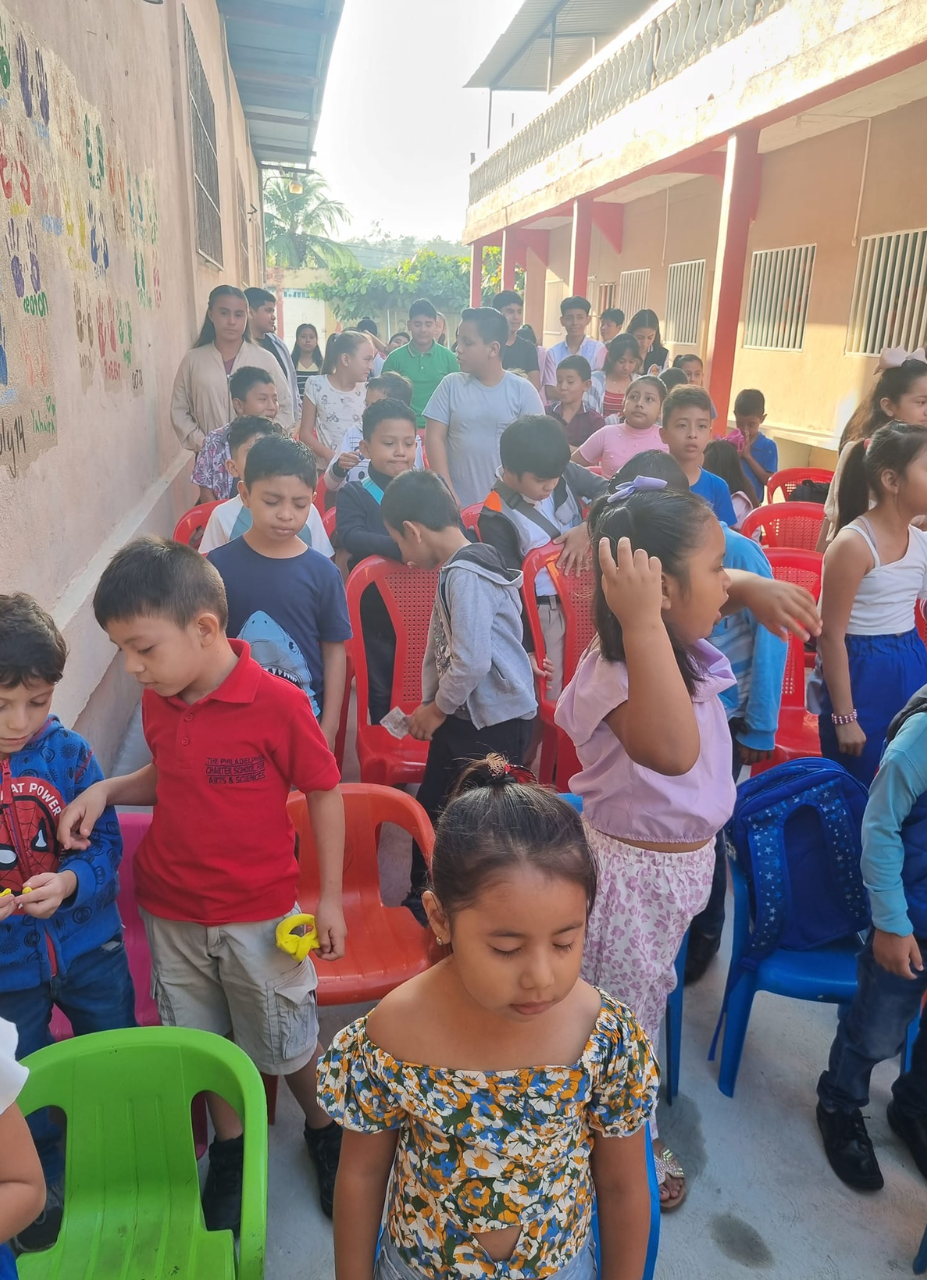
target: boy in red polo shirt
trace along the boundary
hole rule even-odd
[[[318,852],[321,895],[315,917],[324,960],[343,956],[346,929],[341,907],[344,823],[338,768],[302,689],[260,668],[244,642],[226,638],[226,594],[218,571],[192,548],[156,537],[144,537],[119,550],[103,573],[94,598],[95,617],[124,655],[126,669],[143,686],[142,719],[153,762],[133,774],[93,784],[65,809],[58,828],[64,849],[86,848],[94,823],[107,805],[153,806],[151,827],[135,858],[135,886],[151,949],[154,982],[161,1022],[231,1035],[264,1073],[283,1076],[306,1115],[305,1138],[318,1175],[321,1205],[330,1217],[341,1134],[316,1102],[316,1061],[319,1052],[315,968],[309,959],[299,962],[276,947],[274,930],[280,921],[298,910],[295,834],[285,808],[291,786],[306,793]],[[239,1229],[243,1145],[241,1120],[225,1101],[207,1096],[216,1134],[202,1203],[208,1229]]]

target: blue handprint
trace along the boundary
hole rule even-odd
[[[90,252],[93,263],[96,264],[99,256],[99,247],[97,237],[97,225],[95,208],[92,201],[88,201],[87,210],[87,219],[90,230]]]
[[[40,268],[37,251],[38,245],[35,231],[32,222],[27,219],[26,226],[26,244],[29,252],[30,266],[30,279],[33,293],[37,294],[41,292],[41,285]]]
[[[8,361],[5,347],[6,345],[6,333],[1,317],[0,320],[0,382],[4,385],[8,385]]]
[[[33,101],[30,80],[28,48],[24,37],[21,32],[17,38],[16,49],[16,57],[19,73],[19,80],[26,116],[31,119],[33,112]]]
[[[6,246],[10,261],[10,265],[16,296],[22,300],[25,293],[25,283],[20,255],[20,240],[19,231],[15,221],[11,217],[5,237]]]
[[[31,81],[31,87],[38,100],[39,113],[45,125],[49,125],[50,115],[50,110],[47,75],[45,71],[43,58],[40,50],[36,49],[34,54],[35,74]]]
[[[101,209],[99,216],[100,236],[100,253],[104,272],[109,269],[109,255],[108,242],[106,237],[104,217]]]

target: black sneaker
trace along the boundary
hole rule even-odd
[[[17,1254],[39,1252],[51,1248],[56,1242],[59,1236],[63,1213],[63,1188],[61,1182],[47,1185],[45,1207],[35,1220],[19,1233],[10,1243]]]
[[[223,1141],[215,1139],[208,1149],[209,1166],[202,1198],[202,1207],[207,1230],[231,1230],[237,1238],[240,1231],[242,1185],[243,1175],[243,1136]]]
[[[860,1110],[850,1112],[828,1111],[819,1100],[816,1110],[817,1122],[822,1135],[826,1156],[833,1170],[841,1181],[857,1190],[874,1191],[882,1189],[884,1180]]]
[[[719,951],[721,940],[721,935],[711,937],[691,931],[688,945],[684,975],[684,985],[688,986],[700,980],[704,975],[711,962]]]
[[[895,1100],[888,1104],[887,1119],[892,1130],[908,1148],[920,1173],[927,1179],[927,1119],[902,1109]]]
[[[340,1126],[333,1121],[323,1128],[317,1129],[312,1128],[306,1123],[304,1127],[304,1136],[310,1156],[316,1171],[320,1201],[323,1213],[331,1219],[333,1215],[334,1193],[342,1140],[342,1131]]]

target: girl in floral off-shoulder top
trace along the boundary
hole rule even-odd
[[[655,1104],[659,1076],[651,1047],[630,1011],[579,978],[587,917],[595,896],[596,874],[579,815],[570,805],[497,757],[472,765],[437,827],[431,887],[423,899],[431,927],[448,958],[389,994],[373,1012],[339,1033],[320,1067],[319,1102],[345,1128],[335,1199],[336,1275],[343,1280],[441,1280],[445,1277],[588,1280],[596,1275],[590,1230],[593,1199],[598,1201],[604,1278],[640,1280],[647,1251],[650,1213],[646,1163],[646,1124]],[[377,1239],[391,1173],[390,1201],[382,1246],[375,1264]]]

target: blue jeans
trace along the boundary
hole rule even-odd
[[[851,1004],[840,1009],[837,1034],[831,1048],[828,1067],[818,1082],[818,1097],[826,1109],[848,1112],[868,1106],[871,1073],[876,1064],[901,1054],[909,1025],[918,1013],[927,982],[927,968],[911,980],[899,977],[880,967],[874,959],[871,935],[858,959],[858,990]],[[900,1075],[893,1085],[893,1096],[900,1108],[909,1113],[927,1116],[927,1017],[922,1016],[909,1071]],[[923,939],[918,939],[924,955],[927,945]]]
[[[68,1018],[76,1035],[136,1026],[134,990],[121,933],[102,946],[75,959],[64,976],[58,976],[39,986],[18,991],[0,992],[0,1016],[16,1025],[18,1033],[17,1059],[21,1059],[55,1042],[49,1028],[54,1006],[58,1006]],[[60,1129],[51,1121],[47,1108],[28,1116],[28,1122],[48,1184],[59,1182],[63,1177],[64,1167]]]

